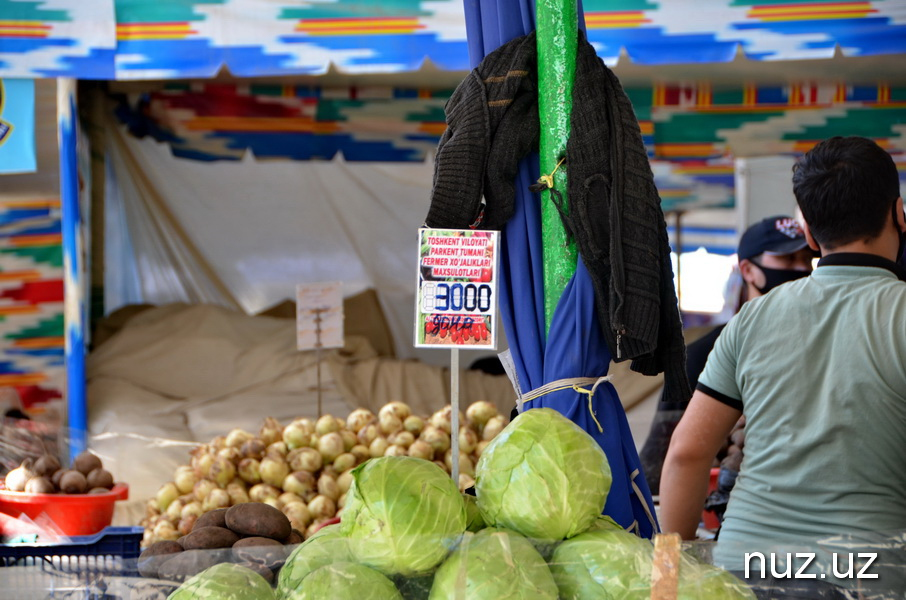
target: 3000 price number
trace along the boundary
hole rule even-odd
[[[458,312],[470,312],[487,313],[492,307],[492,293],[491,286],[487,284],[461,283],[431,283],[423,284],[422,291],[422,311],[427,312],[441,312],[445,311]]]

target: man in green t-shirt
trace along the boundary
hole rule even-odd
[[[906,223],[896,167],[889,154],[869,139],[835,137],[818,144],[796,165],[792,187],[803,216],[807,241],[822,257],[811,277],[791,282],[745,304],[717,339],[689,406],[672,437],[661,479],[661,520],[664,530],[694,538],[707,488],[711,461],[740,415],[746,415],[745,455],[714,552],[715,562],[732,570],[760,570],[762,554],[777,578],[800,579],[803,574],[847,586],[902,586],[906,524],[906,276],[897,261],[902,255]],[[882,559],[866,573],[884,572],[886,579],[859,580],[847,573],[844,554],[875,543],[883,545]],[[801,575],[796,573],[811,552],[817,556]],[[882,567],[899,562],[892,575]],[[838,557],[833,541],[843,539]]]

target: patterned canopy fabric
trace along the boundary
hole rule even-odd
[[[465,20],[461,0],[334,0],[304,3],[281,0],[58,0],[52,3],[36,0],[0,0],[0,77],[40,78],[49,77],[119,80],[212,77],[224,68],[236,76],[323,74],[332,66],[346,73],[389,73],[417,70],[427,59],[443,70],[468,70]],[[755,61],[830,58],[838,48],[846,57],[906,52],[906,4],[900,0],[872,0],[844,2],[797,0],[662,0],[587,0],[583,5],[589,40],[604,60],[613,65],[623,51],[638,64],[731,62],[739,53]]]

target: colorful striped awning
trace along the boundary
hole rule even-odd
[[[52,3],[35,0],[0,0],[0,78],[66,77],[109,80],[207,78],[226,68],[235,76],[269,76],[325,73],[331,65],[346,73],[389,73],[418,70],[427,59],[443,70],[468,70],[465,22],[461,0],[330,0],[306,3],[273,0],[58,0]],[[738,52],[755,61],[830,58],[838,48],[846,57],[906,53],[906,2],[895,0],[836,2],[797,0],[589,0],[583,3],[588,38],[601,56],[612,65],[624,51],[635,63],[647,65],[733,61]]]

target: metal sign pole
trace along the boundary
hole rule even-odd
[[[321,315],[325,308],[317,308],[314,310],[315,318],[314,316],[316,339],[315,347],[316,352],[317,394],[317,413],[319,420],[322,415],[322,399],[321,368],[322,345],[321,336],[321,325],[322,319]]]
[[[457,486],[459,486],[459,433],[460,428],[459,417],[459,349],[454,347],[451,351],[451,445],[452,458],[451,473],[453,479]]]

